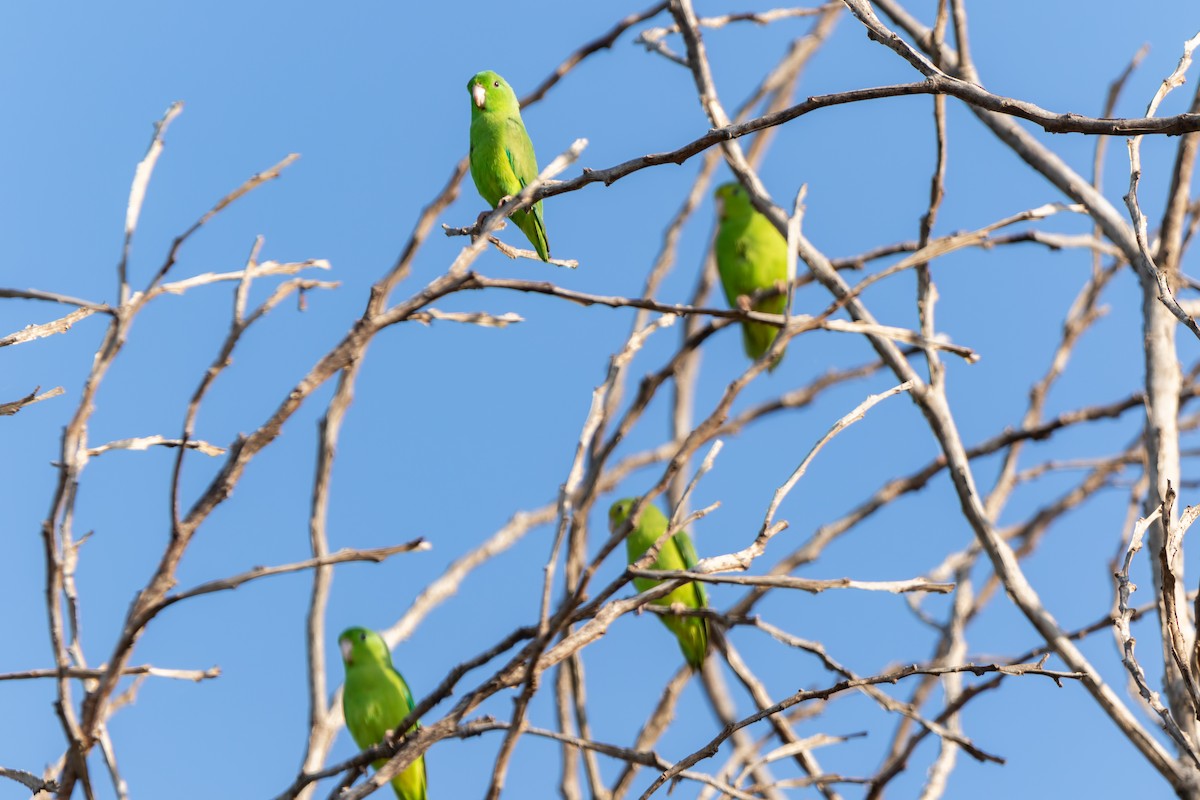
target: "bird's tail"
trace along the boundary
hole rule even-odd
[[[742,322],[742,329],[743,340],[745,352],[751,359],[758,360],[767,352],[777,335],[780,329],[770,325],[752,322]],[[769,370],[773,371],[778,365],[782,358],[782,353],[769,365]]]
[[[549,247],[543,219],[541,202],[539,201],[529,212],[525,212],[517,222],[519,226],[533,245],[541,260],[548,261],[550,257]],[[513,214],[515,219],[518,214]]]
[[[391,784],[394,792],[399,800],[427,800],[426,777],[424,755],[411,764],[408,768],[392,779]]]
[[[663,617],[675,634],[679,642],[680,648],[683,653],[688,664],[697,670],[701,668],[709,647],[709,640],[708,621],[700,617]]]

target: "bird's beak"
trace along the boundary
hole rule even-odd
[[[474,103],[478,108],[482,109],[485,107],[486,97],[486,89],[482,84],[476,83],[472,88],[472,94]]]
[[[341,650],[343,659],[346,664],[352,664],[352,642],[346,639],[344,639],[339,641],[339,645]]]

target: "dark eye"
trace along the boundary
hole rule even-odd
[[[501,87],[500,86],[500,81],[496,80],[498,81],[494,81],[493,86],[497,88]]]
[[[360,634],[360,641],[365,641],[366,637],[365,632],[361,633]]]

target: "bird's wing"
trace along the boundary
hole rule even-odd
[[[699,560],[692,541],[687,532],[681,530],[672,537],[663,548],[674,547],[679,560],[683,565],[683,569],[689,570],[696,566]],[[694,593],[697,607],[703,607],[707,606],[706,592],[702,583],[694,581],[683,588],[690,588]]]
[[[402,675],[393,667],[391,671],[394,679],[393,683],[396,687],[398,691],[401,708],[401,717],[406,715],[411,712],[415,705],[414,699],[408,686]],[[417,722],[414,727],[420,726]],[[397,723],[401,720],[398,717]]]
[[[505,151],[512,171],[522,189],[537,178],[538,170],[535,152],[529,136],[522,122],[515,118],[508,118],[504,133]],[[542,240],[546,241],[546,235],[540,202],[533,206],[530,210]]]
[[[506,154],[514,175],[523,188],[535,179],[538,173],[536,158],[532,143],[522,122],[514,117],[506,120],[503,137]]]

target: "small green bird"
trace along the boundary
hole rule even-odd
[[[389,650],[383,638],[375,631],[354,626],[344,631],[338,638],[346,674],[343,695],[343,709],[348,729],[357,745],[364,749],[379,743],[410,713],[414,706],[413,697],[403,677],[393,666]],[[426,775],[424,755],[391,780],[391,784],[399,800],[426,800]],[[372,765],[378,770],[388,760],[379,758]],[[409,734],[421,726],[418,721],[409,728]]]
[[[739,308],[738,298],[787,282],[787,241],[763,214],[754,209],[744,188],[734,181],[717,187],[714,195],[717,201],[719,221],[715,247],[718,270],[727,300],[731,308]],[[771,345],[780,329],[763,323],[742,322],[744,350],[753,361],[761,358]],[[752,310],[765,313],[783,314],[786,303],[786,294],[781,294],[753,303]],[[768,368],[774,371],[782,357],[782,353]]]
[[[521,118],[518,99],[509,84],[495,72],[483,71],[472,77],[467,87],[472,99],[470,135],[470,167],[473,180],[481,196],[494,208],[507,199],[516,196],[528,184],[535,180],[539,171],[532,143]],[[515,212],[510,217],[525,234],[542,260],[547,261],[550,257],[541,200],[528,209]]]
[[[662,621],[676,636],[687,663],[698,671],[701,667],[708,649],[709,637],[708,620],[702,617],[684,616],[661,616]],[[668,529],[669,521],[655,505],[647,504],[642,507],[640,520],[625,540],[628,562],[632,564],[641,558],[646,552]],[[695,566],[698,560],[692,540],[686,531],[680,530],[664,543],[650,569],[661,570],[686,570]],[[688,582],[652,603],[667,607],[677,602],[689,608],[707,608],[706,592],[700,582]],[[626,498],[613,503],[609,512],[610,529],[614,532],[627,520],[636,498]],[[635,586],[641,593],[658,585],[663,581],[643,578],[633,578]]]

